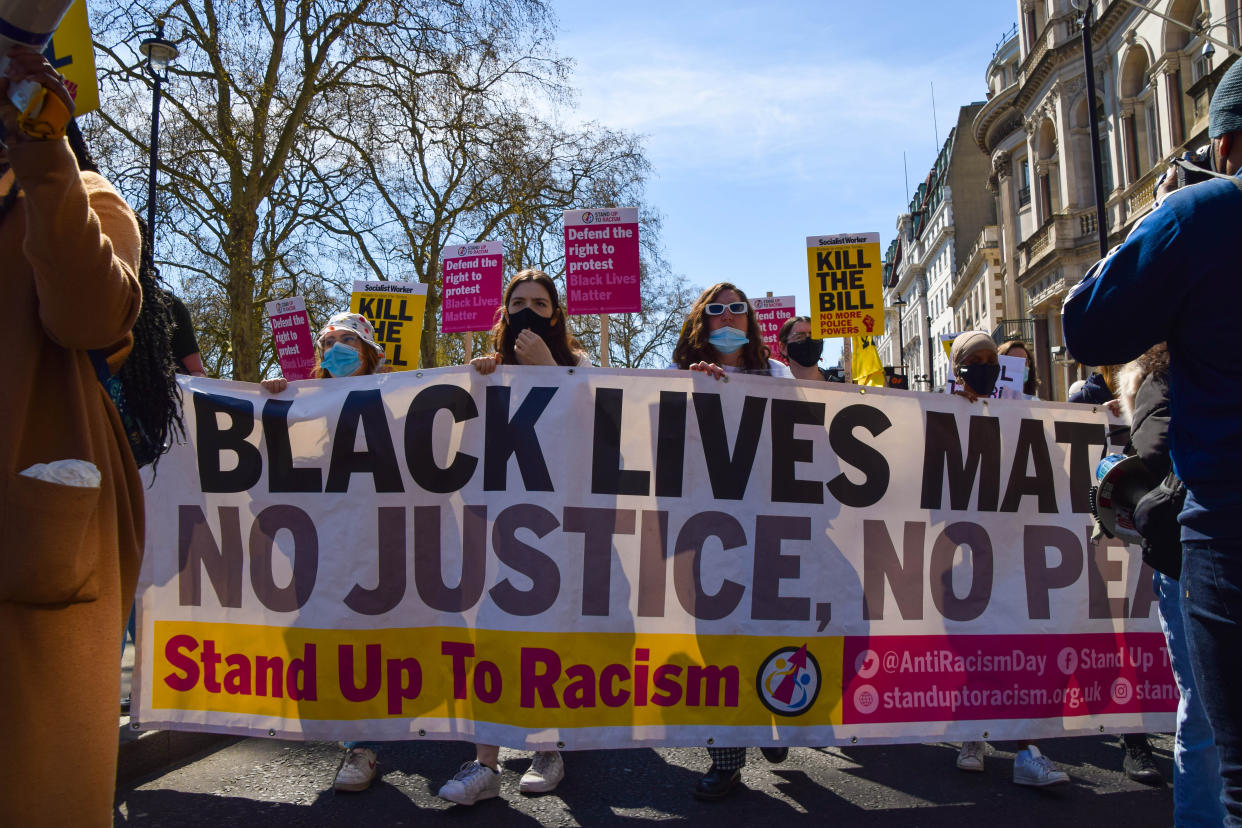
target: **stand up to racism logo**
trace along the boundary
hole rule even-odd
[[[817,661],[804,644],[799,647],[783,647],[770,654],[761,664],[756,677],[757,692],[762,703],[773,713],[783,716],[798,716],[810,709],[818,697],[822,675]]]

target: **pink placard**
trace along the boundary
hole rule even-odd
[[[566,305],[570,315],[640,312],[641,308],[638,208],[612,209],[567,210],[563,212],[566,256]]]
[[[303,296],[296,296],[266,303],[279,363],[283,377],[287,380],[301,380],[310,378],[315,364],[314,344],[311,334],[309,320]]]
[[[496,311],[502,302],[503,284],[503,247],[500,241],[488,241],[469,244],[446,246],[441,253],[441,270],[443,281],[441,316],[441,329],[443,333],[486,331],[492,328]]]
[[[773,297],[751,298],[750,301],[759,324],[764,343],[770,350],[770,356],[783,363],[787,362],[779,356],[778,333],[786,320],[796,315],[795,296]]]

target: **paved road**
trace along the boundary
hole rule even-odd
[[[1118,771],[1121,756],[1115,738],[1092,737],[1047,741],[1043,747],[1071,776],[1071,784],[1044,790],[1017,787],[1010,782],[1013,743],[994,745],[983,774],[968,774],[955,769],[956,747],[944,744],[851,748],[794,749],[785,764],[769,765],[753,750],[743,777],[746,787],[721,803],[699,803],[690,796],[691,787],[707,766],[706,752],[695,749],[592,751],[566,754],[567,778],[554,794],[530,798],[517,793],[517,781],[529,762],[528,754],[502,749],[502,797],[467,808],[438,800],[435,790],[473,751],[462,743],[401,743],[381,754],[382,778],[365,793],[334,795],[329,787],[341,752],[334,744],[245,739],[118,790],[114,823],[127,826],[334,826],[365,824],[369,826],[630,826],[677,821],[716,827],[796,824],[921,828],[965,825],[1054,828],[1069,824],[1091,828],[1171,826],[1172,790],[1133,784]],[[1156,739],[1157,761],[1167,778],[1171,773],[1169,738]]]

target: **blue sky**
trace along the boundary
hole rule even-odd
[[[941,143],[956,121],[958,106],[986,97],[984,73],[995,46],[1017,17],[1017,3],[1010,0],[917,2],[717,3],[640,1],[614,4],[553,2],[559,21],[559,51],[576,61],[574,84],[580,92],[576,117],[641,134],[654,169],[647,200],[664,215],[663,243],[672,269],[701,286],[728,279],[752,294],[796,295],[800,314],[809,311],[804,237],[815,234],[879,231],[883,248],[893,239],[896,216],[908,205],[903,168],[904,151],[912,190],[926,175],[939,148],[933,119],[932,82]],[[841,340],[828,340],[824,362],[835,362]]]

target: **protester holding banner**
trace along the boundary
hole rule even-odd
[[[491,374],[501,365],[558,365],[568,367],[591,367],[590,359],[566,327],[566,318],[555,284],[545,272],[528,268],[516,274],[507,285],[491,337],[493,353],[471,360],[471,365],[483,375]],[[479,800],[498,796],[500,788],[499,749],[497,745],[476,744],[476,760],[464,762],[456,774],[439,789],[438,796],[458,804],[473,805]],[[519,781],[519,790],[524,793],[545,793],[554,790],[566,774],[560,751],[536,751],[530,767]]]
[[[1217,750],[1191,666],[1182,613],[1179,584],[1181,549],[1175,536],[1168,539],[1144,538],[1144,557],[1153,564],[1153,588],[1159,599],[1158,609],[1169,652],[1170,664],[1180,695],[1173,752],[1174,763],[1173,784],[1175,826],[1223,825],[1225,815],[1220,799],[1221,783]],[[1172,471],[1169,437],[1169,358],[1166,344],[1160,343],[1119,371],[1118,388],[1123,417],[1130,425],[1131,448],[1155,478],[1166,478]],[[1166,541],[1173,547],[1171,555],[1151,547]],[[1128,775],[1134,761],[1127,741],[1125,762]],[[1150,556],[1154,554],[1169,559],[1167,564]],[[1149,528],[1136,519],[1141,530]]]
[[[744,293],[732,283],[721,282],[705,290],[691,308],[674,351],[672,368],[707,373],[719,380],[728,373],[739,372],[793,378],[790,368],[768,358],[753,308]],[[741,770],[746,764],[746,747],[708,747],[712,763],[708,771],[697,783],[694,792],[696,798],[710,800],[722,799],[740,782]],[[765,757],[774,762],[783,762],[789,752],[786,747],[761,748]]]
[[[961,386],[953,393],[965,397],[972,403],[981,398],[987,398],[994,390],[1000,369],[998,348],[989,333],[977,330],[960,333],[953,341],[950,351],[950,362],[953,375],[961,379]],[[1034,742],[1028,740],[1015,757],[1013,768],[1013,780],[1015,784],[1040,787],[1069,782],[1069,776],[1059,769],[1042,753]],[[958,768],[967,771],[982,772],[987,749],[984,741],[973,740],[962,743],[956,762]],[[1016,350],[1011,344],[1010,351]]]
[[[37,82],[72,112],[73,103],[60,75],[40,54],[14,51],[6,78],[0,80],[0,114],[5,144],[0,153],[0,241],[5,271],[0,283],[6,318],[0,337],[6,360],[4,405],[0,407],[0,519],[6,538],[0,558],[0,707],[22,716],[18,742],[0,758],[0,822],[11,825],[111,826],[117,755],[117,696],[122,630],[133,595],[142,553],[143,523],[142,487],[124,430],[92,366],[92,350],[115,372],[131,352],[131,330],[140,309],[140,238],[134,213],[108,182],[94,172],[82,172],[63,134],[38,139],[18,131],[18,111],[8,97],[10,83],[28,79]]]
[[[705,290],[693,305],[683,325],[670,368],[703,372],[721,380],[727,373],[736,372],[793,378],[789,368],[768,358],[761,331],[753,309],[745,294],[732,283],[721,282]]]
[[[1112,388],[1113,384],[1114,366],[1100,366],[1100,371],[1094,372],[1085,380],[1081,380],[1075,383],[1068,392],[1067,401],[1073,403],[1092,404],[1105,406],[1112,414],[1119,416],[1121,410]]]
[[[1148,736],[1143,733],[1127,733],[1121,735],[1121,745],[1123,753],[1122,769],[1130,779],[1146,784],[1163,785],[1163,778],[1154,760]],[[1121,401],[1115,397],[1112,389],[1119,383],[1120,367],[1102,366],[1100,372],[1095,372],[1075,391],[1068,395],[1068,403],[1104,405],[1113,415],[1120,415],[1123,409]],[[1113,426],[1112,431],[1124,431],[1125,426]],[[1124,437],[1119,437],[1117,442],[1124,442]]]
[[[826,375],[818,366],[823,349],[823,340],[811,338],[811,324],[809,316],[798,316],[787,319],[782,325],[778,334],[778,345],[781,358],[786,360],[789,369],[794,379],[826,381]]]
[[[382,364],[384,351],[375,341],[373,325],[359,313],[342,312],[332,316],[316,338],[316,364],[312,376],[316,379],[376,374]],[[375,778],[379,750],[382,744],[378,742],[348,741],[343,743],[345,751],[333,782],[334,791],[359,792],[367,789]],[[282,376],[261,381],[261,385],[270,393],[281,393],[289,384]]]
[[[373,327],[367,318],[357,313],[342,312],[331,317],[316,339],[316,365],[312,373],[313,378],[318,379],[382,373],[384,352],[375,340]],[[261,381],[262,386],[271,393],[280,393],[288,387],[288,381],[281,377]]]
[[[545,272],[527,268],[515,275],[506,287],[501,308],[491,334],[493,353],[472,359],[470,364],[483,374],[490,374],[500,365],[551,365],[591,367],[590,359],[566,326],[566,316],[553,281]]]

